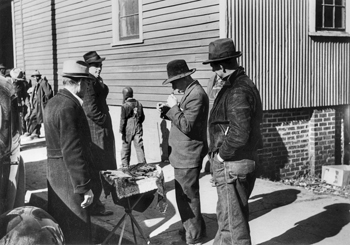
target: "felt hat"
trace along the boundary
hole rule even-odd
[[[167,79],[161,84],[164,85],[165,85],[181,78],[188,76],[192,74],[197,70],[194,68],[190,70],[185,60],[181,59],[177,59],[179,60],[174,60],[169,62],[167,65],[167,69],[168,79]]]
[[[41,72],[40,74],[39,70],[35,70],[31,76],[32,77],[37,76],[41,76]]]
[[[19,68],[13,68],[10,72],[10,73],[11,78],[18,80],[24,80],[24,75],[23,71]]]
[[[241,56],[243,54],[239,51],[236,51],[236,49],[232,39],[228,38],[224,38],[213,41],[209,45],[209,59],[203,62],[203,64],[207,64],[213,62],[220,61],[224,60]]]
[[[96,63],[100,63],[105,60],[105,58],[101,58],[97,53],[96,51],[91,51],[83,55],[85,61],[87,64]]]
[[[5,65],[1,63],[0,64],[0,69],[6,69]]]
[[[62,77],[75,78],[90,78],[89,73],[89,69],[87,63],[83,62],[85,61],[73,60],[67,60],[63,62],[62,74],[61,75]]]

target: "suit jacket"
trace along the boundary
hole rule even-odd
[[[114,136],[111,119],[108,106],[106,100],[109,90],[108,86],[106,84],[102,85],[98,78],[93,77],[93,79],[86,82],[84,93],[83,104],[83,108],[87,118],[90,129],[92,141],[93,142],[92,149],[92,153],[94,157],[94,166],[96,170],[113,170],[117,168],[116,164],[115,153],[115,143]]]
[[[169,159],[172,166],[176,168],[190,168],[199,167],[202,163],[202,161],[208,150],[207,137],[207,122],[209,103],[208,96],[198,81],[195,81],[187,87],[183,96],[178,106],[174,106],[166,113],[166,117],[173,122],[172,123],[169,138],[169,144],[171,148],[171,151]]]

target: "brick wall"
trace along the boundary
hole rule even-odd
[[[259,151],[260,163],[259,172],[260,176],[266,177],[275,180],[292,177],[307,173],[316,174],[320,174],[322,170],[322,165],[329,165],[340,164],[342,159],[343,119],[344,114],[342,106],[335,108],[305,108],[292,110],[268,111],[264,112],[262,127],[263,142],[264,148]]]

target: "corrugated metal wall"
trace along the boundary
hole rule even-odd
[[[313,107],[345,104],[349,104],[350,85],[350,39],[342,37],[309,37],[308,32],[308,20],[309,16],[308,1],[304,0],[234,0],[233,5],[233,35],[237,48],[243,50],[243,56],[240,60],[247,72],[257,84],[261,93],[265,110],[305,107]]]

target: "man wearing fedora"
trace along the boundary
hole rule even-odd
[[[213,84],[217,91],[214,94],[215,99],[209,117],[209,155],[211,160],[213,172],[213,177],[216,184],[218,196],[217,210],[218,230],[213,244],[246,244],[251,244],[250,230],[248,222],[249,218],[248,200],[253,189],[256,177],[255,174],[255,167],[258,162],[257,150],[262,147],[262,140],[260,130],[260,124],[262,120],[262,106],[259,92],[254,84],[248,76],[244,73],[244,68],[238,65],[237,58],[241,56],[241,52],[236,51],[233,41],[229,38],[223,38],[209,43],[209,59],[202,63],[211,65],[213,71],[223,80],[224,84]]]
[[[167,119],[172,122],[169,138],[169,144],[171,151],[169,158],[170,163],[174,167],[176,200],[184,229],[179,232],[183,234],[187,244],[202,244],[202,239],[206,233],[204,220],[201,213],[199,189],[199,177],[203,159],[207,153],[207,121],[209,104],[209,100],[207,94],[197,80],[194,80],[191,76],[197,69],[189,69],[185,60],[180,59],[169,62],[167,66],[168,79],[163,82],[164,85],[171,83],[173,89],[183,94],[180,103],[174,95],[170,94],[165,105],[158,105],[162,117]]]
[[[59,91],[47,104],[45,108],[44,119],[44,126],[46,138],[47,154],[48,205],[48,211],[59,224],[63,232],[67,244],[91,244],[91,226],[90,215],[87,208],[93,201],[93,195],[90,174],[91,155],[90,150],[91,139],[88,123],[82,107],[82,89],[90,78],[87,64],[83,61],[68,60],[63,63],[62,75],[64,88]]]
[[[115,170],[117,167],[115,149],[115,142],[111,118],[106,100],[109,92],[109,88],[103,81],[100,75],[102,70],[102,62],[106,59],[99,56],[96,51],[91,51],[83,55],[85,61],[88,65],[91,79],[86,85],[83,100],[83,108],[88,120],[93,144],[91,149],[94,159],[93,164],[94,170],[92,176],[94,197],[94,201],[90,208],[92,215],[104,216],[113,214],[113,212],[105,209],[105,207],[99,199],[102,192],[102,187],[99,175],[99,171],[104,170]]]
[[[30,98],[30,104],[29,102],[30,107],[29,112],[30,112],[28,122],[29,120],[28,127],[28,133],[31,139],[36,138],[40,136],[41,124],[43,123],[44,109],[49,100],[53,97],[53,91],[51,86],[46,78],[42,78],[42,74],[36,69],[31,76],[34,80],[33,85],[33,90],[32,94]]]

